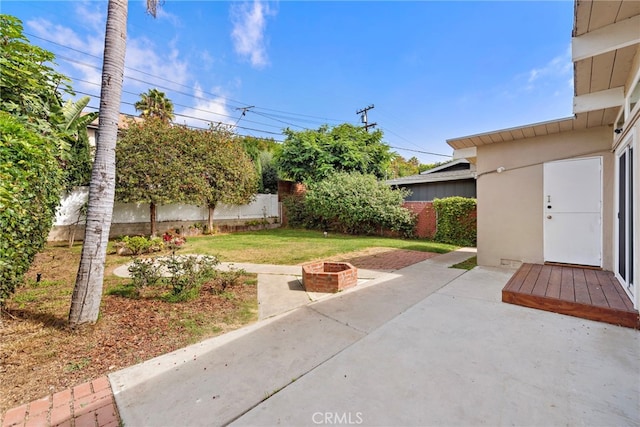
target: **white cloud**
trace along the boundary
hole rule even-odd
[[[127,44],[126,61],[127,68],[125,75],[132,78],[127,81],[131,86],[146,90],[155,84],[149,82],[155,79],[149,75],[156,76],[163,78],[157,84],[161,86],[175,87],[178,91],[178,85],[184,85],[188,80],[190,75],[187,62],[180,59],[180,51],[174,47],[170,45],[159,48],[152,42],[145,38],[139,38],[137,39],[129,39]],[[175,86],[170,83],[171,82],[175,83]]]
[[[251,3],[243,3],[239,5],[234,5],[231,10],[233,29],[231,35],[235,51],[242,57],[248,58],[253,67],[258,68],[262,68],[268,64],[268,58],[265,43],[266,17],[274,14],[267,3],[257,0],[255,0]]]
[[[526,90],[534,90],[538,85],[546,83],[549,80],[554,80],[559,79],[564,81],[567,76],[571,76],[573,64],[571,54],[571,47],[569,46],[562,54],[555,57],[542,67],[532,69],[527,74],[527,79]]]
[[[82,36],[75,31],[62,25],[54,24],[44,18],[27,21],[26,26],[37,36],[77,51],[89,53],[91,55],[83,55],[70,51],[57,56],[56,61],[59,65],[64,63],[69,71],[62,69],[63,73],[68,74],[76,80],[73,88],[92,93],[99,92],[101,77],[101,58],[104,45],[104,39],[102,34],[94,35],[89,34]]]
[[[105,28],[107,6],[103,2],[87,1],[80,1],[75,4],[75,13],[78,17],[77,21],[81,25],[103,35]]]
[[[211,71],[215,62],[214,58],[211,54],[207,49],[204,49],[199,52],[199,58],[200,66],[206,71]]]
[[[175,121],[177,123],[200,128],[208,127],[210,123],[216,123],[220,122],[231,125],[235,123],[226,104],[226,99],[221,97],[216,97],[212,98],[204,92],[198,83],[194,88],[195,106],[177,111]],[[215,88],[211,91],[217,94],[221,92],[221,88]]]

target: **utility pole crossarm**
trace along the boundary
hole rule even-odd
[[[255,108],[255,106],[250,106],[246,107],[239,107],[234,110],[241,110],[242,112],[241,116],[238,119],[235,124],[236,125],[239,123],[240,119],[246,115],[246,112],[253,108]]]
[[[361,122],[365,124],[363,126],[366,132],[368,132],[369,127],[374,127],[378,124],[377,123],[373,123],[369,124],[368,119],[367,112],[375,107],[374,106],[373,104],[370,105],[360,110],[356,111],[356,115],[357,114],[361,115]]]

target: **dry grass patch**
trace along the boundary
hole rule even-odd
[[[181,303],[169,303],[153,298],[130,299],[115,295],[108,295],[109,291],[126,284],[128,280],[115,277],[112,273],[115,267],[129,261],[128,257],[108,255],[104,294],[99,322],[93,326],[74,331],[68,329],[66,321],[74,282],[80,256],[79,245],[70,249],[64,246],[49,245],[36,259],[26,277],[25,283],[8,302],[0,326],[0,410],[5,411],[10,408],[98,377],[108,373],[177,349],[189,344],[238,328],[257,319],[257,288],[254,274],[242,277],[241,283],[228,287],[222,295],[209,292],[205,283],[197,299]],[[41,274],[40,282],[36,282],[37,273]]]

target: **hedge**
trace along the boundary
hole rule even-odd
[[[7,113],[0,112],[0,306],[12,294],[31,264],[35,256],[44,246],[55,216],[55,211],[59,203],[61,190],[61,170],[56,159],[57,149],[54,145],[28,129]]]
[[[453,244],[459,246],[468,246],[475,247],[477,243],[477,228],[476,215],[477,201],[473,198],[451,197],[440,199],[434,199],[433,204],[437,217],[437,228],[434,240],[438,242]]]
[[[416,219],[413,213],[402,207],[403,200],[408,194],[408,190],[396,190],[377,180],[375,176],[362,174],[355,172],[349,173],[339,172],[321,181],[309,184],[305,196],[292,196],[284,200],[290,225],[353,234],[383,234],[390,230],[406,237],[414,237]]]

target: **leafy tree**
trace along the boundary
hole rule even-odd
[[[290,205],[295,202],[296,198],[288,199],[287,212],[293,211],[298,217],[293,219],[311,228],[317,228],[355,234],[375,234],[390,230],[399,232],[406,236],[410,236],[414,234],[415,220],[413,214],[402,206],[404,199],[408,194],[409,190],[396,190],[379,181],[372,175],[364,175],[357,172],[348,173],[339,172],[324,180],[310,184],[304,197],[298,200],[304,207]]]
[[[272,138],[258,138],[250,136],[241,136],[242,144],[245,150],[250,157],[254,164],[258,175],[259,187],[258,191],[261,193],[277,193],[277,183],[278,177],[277,170],[277,166],[274,161],[273,154],[278,148],[278,144]]]
[[[259,138],[245,135],[239,137],[248,154],[252,157],[254,152],[258,153],[263,152],[269,152],[273,153],[278,149],[279,145],[273,138]]]
[[[198,173],[205,178],[206,184],[201,195],[202,200],[209,208],[208,223],[208,230],[213,230],[213,217],[216,206],[220,203],[239,205],[249,203],[253,198],[258,189],[258,181],[259,177],[250,157],[245,151],[243,142],[227,129],[223,127],[215,127],[206,131],[196,131],[195,138],[191,145],[197,150]]]
[[[196,153],[193,140],[194,132],[183,126],[173,126],[159,118],[152,118],[138,123],[132,121],[128,123],[128,129],[124,130],[116,148],[116,187],[115,194],[116,200],[127,203],[150,203],[150,235],[156,235],[156,206],[171,203],[189,203],[198,201],[195,195],[204,191],[204,185],[197,173]]]
[[[391,162],[390,168],[390,172],[388,176],[390,179],[395,178],[406,176],[414,175],[419,173],[419,160],[415,157],[413,157],[408,160],[404,159],[401,155],[396,155]]]
[[[20,19],[7,15],[0,15],[0,64],[2,71],[0,75],[0,110],[8,112],[25,125],[58,146],[58,157],[65,171],[64,183],[66,188],[87,183],[91,163],[86,126],[96,117],[96,113],[80,115],[90,100],[87,96],[75,102],[70,100],[62,104],[62,94],[73,94],[67,77],[51,68],[48,64],[53,64],[54,54],[31,44],[23,34],[23,28]]]
[[[99,114],[95,113],[82,114],[82,112],[89,102],[90,98],[86,96],[75,102],[68,100],[61,109],[64,120],[60,126],[63,132],[63,136],[67,141],[69,145],[69,153],[63,163],[64,167],[64,186],[68,191],[75,186],[80,186],[89,184],[90,180],[92,163],[91,156],[91,150],[87,131],[87,127]]]
[[[82,101],[62,103],[63,93],[72,94],[67,77],[55,71],[49,64],[53,64],[54,54],[31,44],[24,35],[21,20],[8,15],[0,15],[0,114],[1,118],[0,147],[0,241],[0,303],[12,292],[38,251],[43,247],[52,224],[60,197],[62,178],[61,166],[65,166],[66,177],[72,176],[71,171],[79,164],[72,149],[79,136],[86,135],[86,123],[77,117],[86,104]]]
[[[190,129],[185,126],[170,125],[158,118],[152,118],[140,123],[130,123],[128,129],[124,131],[116,149],[117,180],[116,185],[116,199],[122,202],[150,203],[151,235],[156,234],[156,209],[158,205],[173,203],[189,203],[209,206],[209,229],[213,229],[213,213],[218,203],[241,204],[249,202],[257,190],[257,177],[254,166],[238,139],[224,127],[205,130]]]
[[[171,122],[174,118],[174,110],[172,101],[167,98],[164,92],[162,92],[157,89],[149,89],[148,92],[140,94],[141,100],[136,102],[134,105],[135,110],[141,112],[141,117],[146,118],[158,118],[166,122]]]
[[[316,182],[328,177],[337,172],[357,172],[374,175],[379,178],[384,178],[392,156],[388,145],[382,142],[383,133],[379,130],[369,133],[360,127],[345,123],[331,128],[325,125],[316,130],[295,131],[288,129],[283,130],[286,138],[276,155],[276,161],[284,176],[299,182]]]
[[[59,124],[65,121],[61,113],[61,92],[72,94],[68,78],[62,74],[57,72],[47,64],[53,64],[54,54],[39,47],[31,45],[23,33],[23,27],[20,20],[12,16],[1,14],[0,19],[0,85],[0,110],[8,113],[43,137],[51,140],[54,144],[58,145],[60,154],[64,154],[68,148],[65,139],[61,137]]]
[[[32,262],[36,254],[44,245],[52,224],[59,201],[61,188],[60,181],[61,172],[57,160],[57,146],[49,139],[44,138],[21,123],[14,117],[5,112],[0,112],[0,307],[13,292]]]
[[[444,164],[448,163],[450,161],[444,161],[442,162],[437,162],[429,164],[420,164],[419,169],[419,173],[421,173],[435,168]]]
[[[267,194],[276,194],[278,191],[278,170],[272,153],[268,151],[262,151],[259,156],[258,161],[261,165],[261,170],[260,193]]]
[[[119,110],[122,92],[126,46],[127,0],[109,0],[108,5],[103,62],[98,131],[100,137],[97,142],[95,160],[93,165],[89,193],[85,234],[80,263],[72,297],[69,318],[70,327],[75,327],[87,323],[95,323],[98,317],[102,294],[105,260],[113,209],[115,189],[115,152],[119,118]],[[147,9],[154,17],[158,0],[147,0]]]

